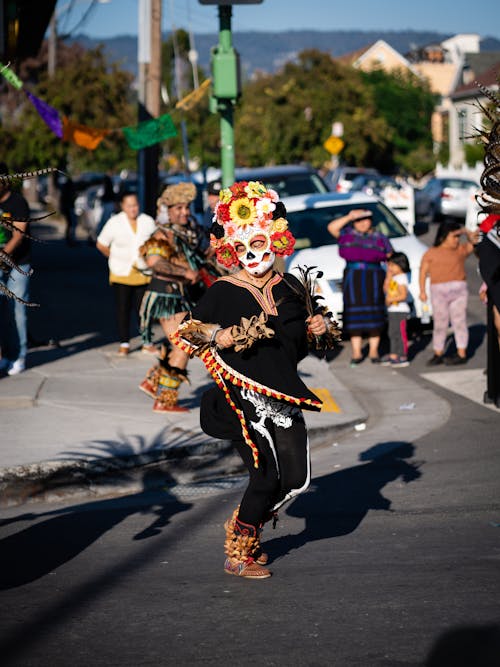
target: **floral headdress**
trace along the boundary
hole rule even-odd
[[[268,240],[267,251],[279,256],[292,255],[295,239],[288,229],[288,223],[286,219],[286,209],[274,190],[266,188],[263,183],[256,181],[242,181],[234,183],[230,188],[221,189],[214,213],[214,223],[211,229],[210,243],[215,249],[218,262],[228,268],[237,265],[239,261],[235,249],[235,243],[239,241],[247,241],[255,234],[264,235]]]

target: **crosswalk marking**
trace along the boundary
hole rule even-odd
[[[421,377],[438,385],[448,390],[458,394],[470,400],[498,413],[500,412],[494,405],[484,403],[483,398],[486,387],[486,377],[482,369],[466,369],[456,370],[452,370],[440,372],[432,372],[420,374]]]

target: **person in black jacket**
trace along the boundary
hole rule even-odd
[[[302,409],[319,410],[322,403],[306,386],[297,373],[297,363],[308,354],[308,344],[332,333],[333,324],[294,275],[277,273],[273,268],[275,257],[291,254],[295,240],[288,230],[285,208],[274,191],[257,182],[241,182],[221,191],[215,211],[217,221],[212,228],[211,240],[219,262],[227,268],[241,267],[239,271],[218,279],[194,307],[189,318],[183,321],[172,338],[173,342],[189,353],[199,355],[217,385],[203,394],[200,413],[202,430],[214,437],[232,440],[249,472],[249,482],[240,504],[226,524],[225,573],[256,579],[269,577],[271,573],[265,566],[268,557],[260,549],[260,534],[263,524],[274,517],[283,504],[307,488],[310,480],[309,446]]]

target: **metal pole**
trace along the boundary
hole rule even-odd
[[[49,26],[48,45],[48,75],[50,79],[54,76],[56,68],[56,58],[57,36],[57,24],[56,11],[54,10],[50,20]]]
[[[222,182],[223,187],[228,187],[234,183],[235,175],[234,136],[233,105],[233,100],[220,100],[220,123],[221,145],[221,160]],[[219,52],[230,52],[232,47],[231,23],[232,9],[231,5],[221,5],[219,8]]]

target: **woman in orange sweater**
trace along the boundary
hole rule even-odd
[[[468,295],[466,280],[465,259],[473,252],[477,234],[468,231],[457,221],[444,221],[438,228],[434,245],[423,256],[420,269],[420,300],[427,302],[426,277],[430,277],[430,296],[432,305],[434,322],[433,333],[433,357],[426,363],[432,366],[444,363],[453,365],[464,364],[467,360],[468,330],[466,319]],[[450,322],[454,333],[457,353],[444,359],[444,351],[448,326]],[[460,240],[465,235],[468,241],[462,244]]]

